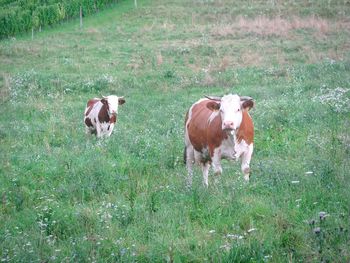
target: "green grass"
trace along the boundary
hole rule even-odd
[[[133,6],[133,1],[123,1],[114,7],[84,20],[84,27],[80,30],[78,20],[39,33],[33,38],[26,36],[0,41],[0,201],[0,257],[2,262],[44,261],[153,262],[298,262],[348,262],[350,258],[350,200],[350,140],[350,73],[348,6],[344,1],[255,1],[168,1],[139,1],[137,10]],[[210,174],[208,190],[203,187],[200,169],[196,168],[192,190],[186,188],[186,171],[183,161],[183,134],[184,116],[189,106],[205,94],[221,95],[230,92],[253,97],[257,105],[251,112],[255,125],[255,147],[252,163],[252,177],[249,183],[244,182],[238,163],[223,162],[223,175],[217,180]],[[119,121],[111,137],[100,140],[84,134],[83,113],[88,98],[109,94],[124,95],[127,103],[120,107]],[[321,220],[319,212],[326,212],[327,216]]]

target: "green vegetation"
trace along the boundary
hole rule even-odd
[[[95,13],[116,1],[112,0],[33,0],[0,0],[0,7],[2,8],[0,12],[0,39],[6,37],[13,36],[20,33],[26,32],[30,30],[39,30],[43,27],[51,26],[63,21],[67,21],[69,19],[79,17],[81,6],[84,16]]]
[[[85,19],[83,29],[76,20],[39,33],[33,38],[25,36],[0,41],[0,261],[5,262],[42,261],[67,262],[165,262],[350,262],[350,256],[350,137],[350,107],[349,4],[345,1],[235,1],[139,0],[137,9],[132,1],[124,1],[112,8]],[[229,92],[254,97],[257,106],[251,112],[256,128],[255,149],[251,164],[252,174],[250,183],[245,183],[238,163],[223,162],[223,175],[217,180],[210,174],[208,190],[203,187],[200,169],[196,168],[192,190],[186,188],[186,170],[182,162],[184,116],[189,106],[204,94],[221,95]],[[118,123],[111,137],[101,140],[84,134],[83,115],[87,99],[108,94],[124,95],[127,103],[120,107]]]

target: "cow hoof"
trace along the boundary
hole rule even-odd
[[[247,167],[243,169],[244,177],[245,180],[248,181],[249,181],[250,173],[250,169],[251,168]]]

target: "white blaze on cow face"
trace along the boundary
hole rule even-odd
[[[219,110],[220,116],[221,114],[222,126],[222,130],[236,130],[240,125],[242,121],[241,100],[239,96],[230,94],[223,97],[222,98],[220,102],[216,102],[212,101],[208,103],[208,108],[212,110]]]
[[[119,97],[114,95],[112,95],[105,97],[104,95],[103,98],[107,101],[108,105],[109,112],[111,115],[114,114],[118,114],[118,108],[119,104],[124,104],[120,102],[123,98],[121,97],[120,99]]]

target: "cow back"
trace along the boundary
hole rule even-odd
[[[95,99],[90,99],[87,103],[85,114],[85,116],[88,116],[91,111],[96,103],[99,101],[100,101],[100,99],[94,98]]]
[[[205,99],[198,102],[192,106],[188,115],[189,120],[187,122],[186,126],[188,134],[190,141],[193,146],[197,151],[202,152],[203,148],[209,148],[210,154],[212,157],[213,152],[216,147],[220,146],[222,141],[226,135],[223,132],[221,128],[221,118],[219,112],[214,112],[207,108],[207,104],[209,100]]]

